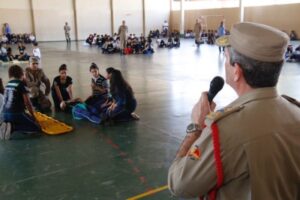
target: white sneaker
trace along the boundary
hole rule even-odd
[[[140,118],[137,114],[133,112],[134,113],[131,113],[132,118],[136,120],[139,120]]]
[[[11,137],[11,123],[7,122],[6,124],[5,139],[5,140],[9,140]]]
[[[7,124],[4,122],[3,122],[0,127],[0,139],[3,140],[5,139],[5,135]]]

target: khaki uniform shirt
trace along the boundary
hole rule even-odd
[[[196,23],[194,27],[195,39],[196,40],[200,40],[202,28],[201,25],[201,23]]]
[[[65,34],[70,34],[70,30],[71,30],[70,26],[66,25],[64,27]]]
[[[123,49],[126,47],[126,35],[128,31],[128,27],[125,25],[121,25],[119,28],[118,32],[120,39],[120,48]]]
[[[228,200],[245,200],[250,199],[259,200],[284,199],[295,200],[300,198],[300,108],[277,94],[276,88],[261,88],[244,95],[239,98],[223,110],[208,115],[205,122],[207,126],[203,131],[201,136],[195,142],[192,146],[188,156],[175,159],[169,170],[169,174],[168,181],[170,190],[177,196],[187,197],[195,197],[205,195],[216,185],[217,180],[211,131],[210,126],[214,122],[218,124],[219,130],[221,157],[223,165],[224,179],[222,187],[218,190],[217,199]]]

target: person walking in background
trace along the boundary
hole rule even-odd
[[[226,34],[224,21],[221,21],[220,26],[218,28],[218,37],[221,37],[225,35]],[[223,53],[225,51],[225,47],[223,47],[219,46],[219,50],[220,54],[223,49]]]
[[[201,35],[202,29],[201,24],[199,18],[198,20],[197,18],[196,23],[194,27],[195,38],[195,42],[197,46],[197,49],[200,45],[201,39]]]
[[[69,25],[68,26],[68,22],[65,22],[64,30],[67,43],[70,43],[71,42],[70,35],[70,31],[71,29]]]
[[[124,49],[126,48],[126,41],[127,37],[126,35],[128,32],[128,28],[125,23],[126,23],[124,19],[122,22],[122,25],[119,27],[118,34],[120,38],[120,45],[121,53],[124,53]]]

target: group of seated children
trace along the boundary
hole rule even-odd
[[[141,38],[134,37],[128,38],[127,42],[126,47],[124,50],[124,54],[153,54],[154,52],[153,46],[152,45],[152,41],[151,37],[148,37],[146,41],[146,38],[143,36],[139,37]]]
[[[26,51],[26,47],[24,43],[20,42],[19,44],[18,42],[18,54],[13,54],[12,48],[8,46],[4,43],[0,43],[0,61],[5,62],[9,62],[17,60],[18,61],[29,61],[30,56]],[[40,58],[41,58],[40,51],[38,47],[38,43],[36,42],[32,44],[34,46],[32,54],[37,57]]]
[[[14,34],[0,35],[0,42],[8,44],[27,43],[26,44],[34,43],[36,40],[35,36],[31,33],[32,34],[25,33],[23,34]]]
[[[154,51],[152,45],[152,41],[151,37],[145,38],[142,34],[139,38],[134,34],[130,34],[127,39],[126,46],[123,52],[121,52],[120,47],[120,39],[116,33],[115,32],[114,36],[104,35],[90,34],[86,41],[89,45],[93,45],[94,44],[98,46],[98,47],[102,49],[102,53],[107,54],[117,53],[130,54],[150,54],[154,53]]]
[[[106,121],[127,121],[131,120],[138,119],[138,117],[134,112],[137,106],[137,102],[134,96],[133,91],[131,87],[124,79],[120,71],[111,67],[106,69],[107,75],[107,79],[99,73],[99,68],[94,62],[90,67],[90,71],[92,75],[91,83],[92,91],[92,95],[86,99],[83,103],[78,104],[73,107],[72,114],[75,119],[86,119],[94,123],[98,124],[102,123]]]
[[[180,38],[178,34],[176,35],[174,36],[176,37],[174,37],[170,35],[166,43],[163,39],[157,39],[157,43],[159,48],[174,48],[172,47],[177,48],[181,47],[180,46]]]
[[[99,69],[96,64],[92,63],[90,70],[92,77],[92,95],[84,101],[78,98],[73,98],[72,87],[72,78],[67,75],[67,66],[64,64],[59,67],[59,75],[55,77],[51,89],[50,86],[50,81],[39,66],[39,59],[35,57],[30,57],[30,67],[26,68],[25,73],[19,65],[13,65],[9,68],[8,73],[10,79],[4,90],[4,97],[0,94],[0,139],[7,140],[11,138],[12,134],[16,132],[28,133],[39,133],[41,129],[34,115],[34,110],[46,112],[51,110],[51,103],[47,96],[51,93],[56,111],[72,111],[74,119],[87,119],[92,122],[99,124],[108,121],[126,121],[138,119],[138,116],[134,113],[137,103],[131,87],[124,79],[120,71],[111,67],[107,69],[108,74],[107,79],[99,73]],[[3,88],[0,84],[0,93],[3,92]]]

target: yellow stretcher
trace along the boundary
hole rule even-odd
[[[43,132],[50,135],[56,135],[65,133],[70,132],[73,130],[73,127],[66,125],[66,124],[52,118],[39,112],[34,112],[35,117],[40,125]]]

